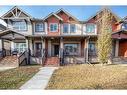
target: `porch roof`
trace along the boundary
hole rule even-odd
[[[2,31],[0,34],[0,38],[8,40],[21,39],[25,39],[26,37],[26,35],[19,33],[14,30],[10,29],[9,29]]]
[[[116,32],[112,33],[112,38],[115,39],[127,39],[127,30],[123,29],[121,30],[120,30]]]

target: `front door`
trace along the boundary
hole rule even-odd
[[[35,52],[36,56],[40,57],[42,52],[41,51],[42,47],[42,43],[36,43],[35,45],[36,51],[35,49],[36,53]]]
[[[58,56],[59,54],[59,45],[54,45],[54,56]]]

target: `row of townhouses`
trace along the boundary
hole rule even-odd
[[[63,9],[58,10],[57,12],[53,12],[48,15],[44,18],[42,19],[38,19],[31,16],[26,12],[19,8],[19,7],[15,6],[2,16],[1,15],[1,19],[6,23],[6,28],[2,29],[1,27],[0,40],[0,50],[2,51],[6,50],[6,55],[11,54],[17,54],[26,52],[24,51],[29,51],[28,55],[30,55],[29,60],[29,62],[37,60],[37,63],[43,63],[44,60],[48,60],[46,64],[58,64],[64,60],[65,63],[70,63],[75,61],[80,63],[85,62],[85,61],[90,59],[94,61],[95,60],[97,55],[96,51],[96,47],[95,44],[96,44],[99,32],[99,23],[97,23],[98,19],[102,16],[103,12],[104,9],[101,10],[87,20],[85,21],[80,21],[69,13]],[[126,18],[122,19],[122,20],[109,9],[107,9],[112,17],[113,15],[111,26],[112,24],[112,37],[113,41],[112,48],[112,56],[115,57],[127,57],[127,40],[126,28],[127,30]],[[23,61],[23,56],[21,60]],[[43,60],[43,61],[39,61],[39,60]],[[0,53],[3,54],[3,52]]]

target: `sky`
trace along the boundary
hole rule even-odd
[[[68,6],[44,6],[35,5],[31,6],[17,6],[29,14],[33,17],[38,18],[42,18],[42,19],[46,16],[52,12],[55,12],[61,8],[63,8],[63,9],[71,14],[81,21],[84,21],[88,19],[92,16],[96,14],[96,12],[97,12],[102,8],[104,7],[102,6],[91,6],[85,5],[87,6],[83,5],[85,6],[72,6],[74,5]],[[127,16],[127,6],[122,6],[118,5],[120,6],[108,6],[108,8],[110,8],[118,17],[125,18],[123,17]],[[0,16],[1,16],[11,9],[12,8],[15,6],[0,6]]]

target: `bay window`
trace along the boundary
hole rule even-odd
[[[16,30],[22,31],[26,31],[27,29],[27,24],[24,20],[20,20],[18,21],[13,21],[13,28]]]
[[[58,24],[56,23],[50,23],[50,31],[53,32],[57,32],[58,28]]]
[[[35,26],[35,32],[43,32],[44,30],[44,24],[42,23],[36,23]]]

